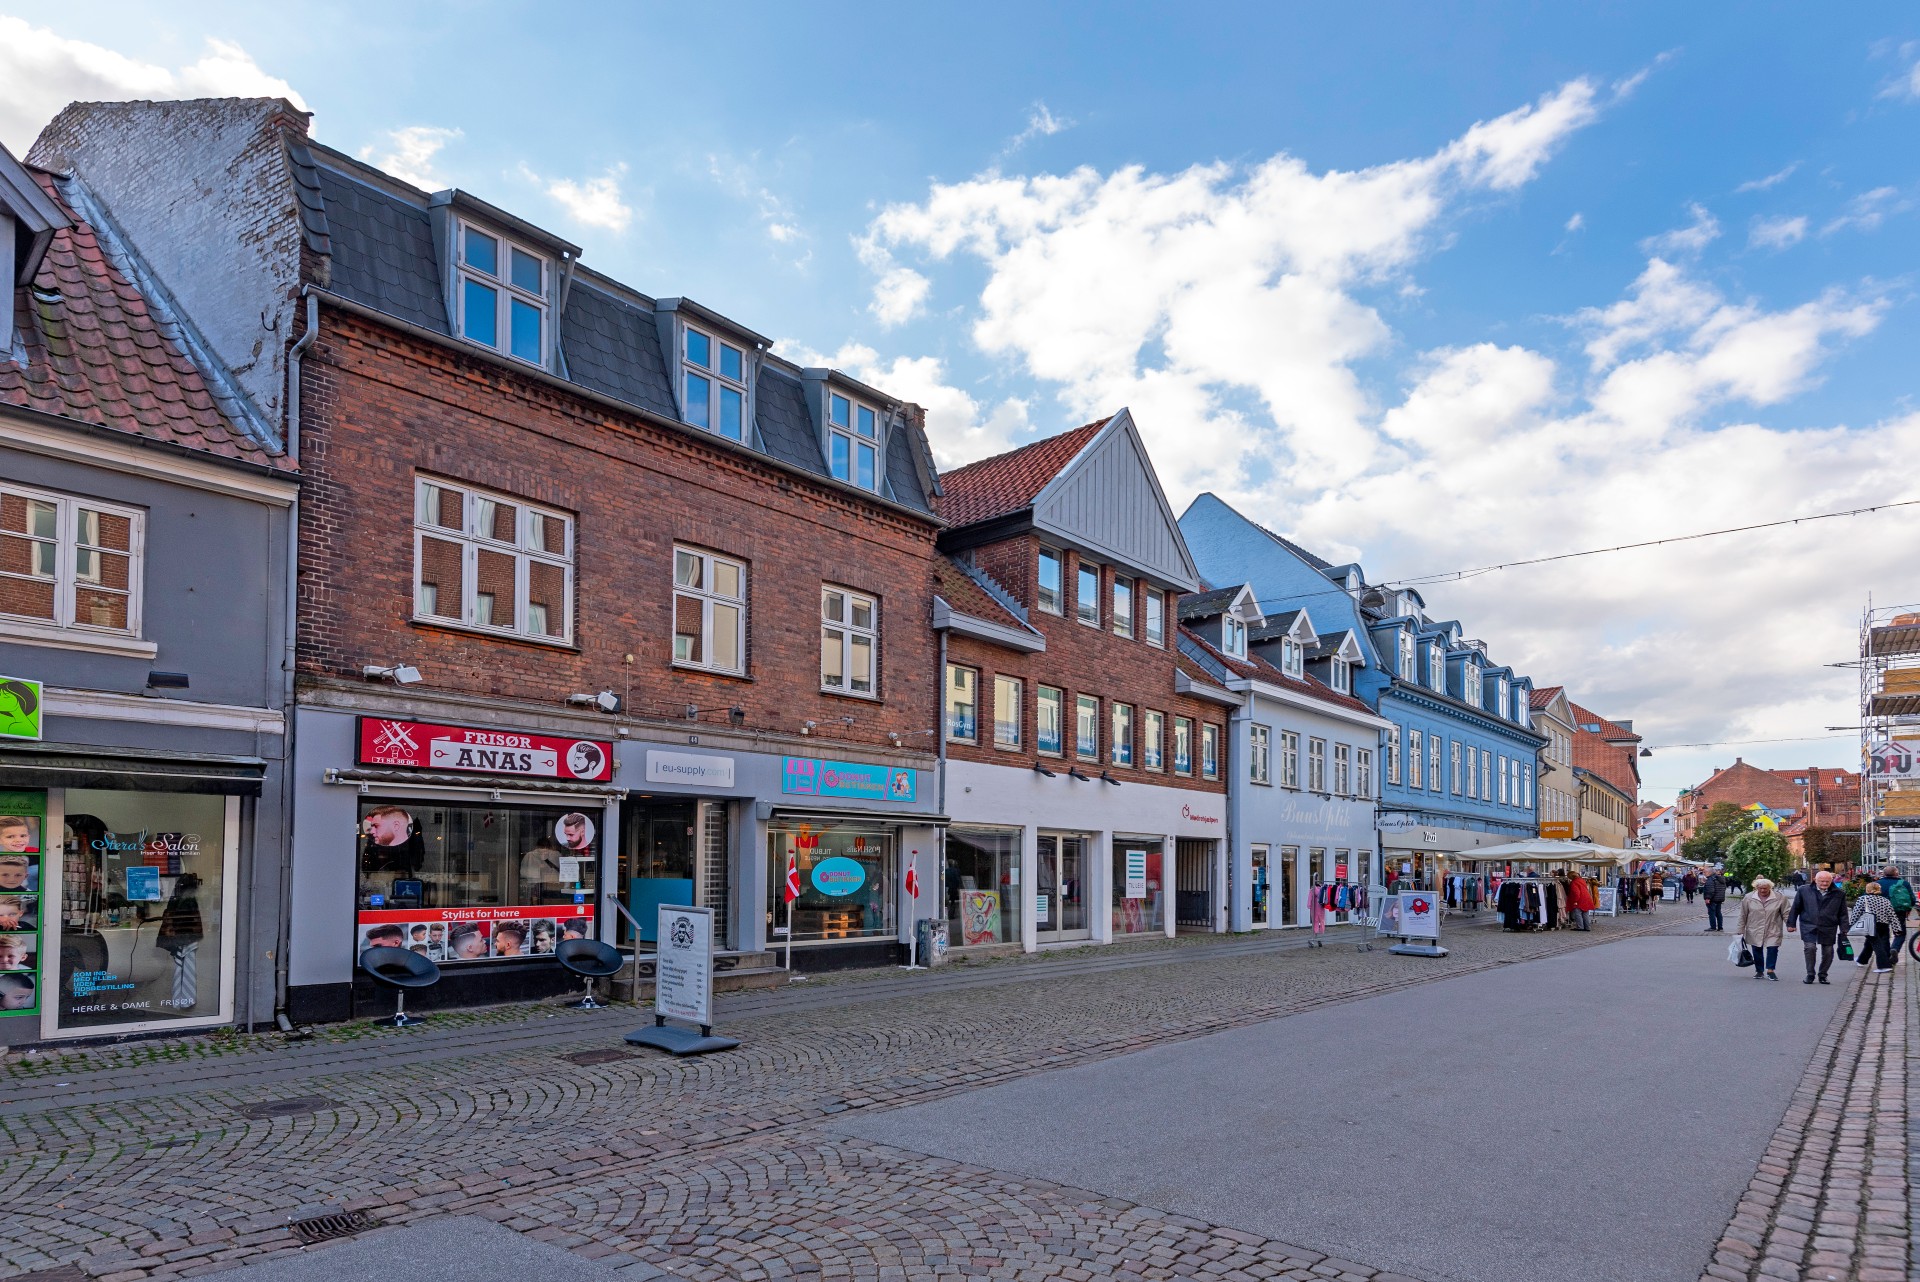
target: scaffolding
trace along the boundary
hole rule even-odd
[[[1860,628],[1860,717],[1862,757],[1861,816],[1861,865],[1874,868],[1890,860],[1899,864],[1904,875],[1913,876],[1920,867],[1920,605],[1875,608],[1869,599]]]

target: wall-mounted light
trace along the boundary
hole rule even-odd
[[[1092,782],[1091,777],[1081,772],[1077,766],[1068,768],[1069,777],[1082,781]]]
[[[1100,777],[1103,782],[1116,786],[1120,786],[1121,781],[1114,778],[1104,769]]]
[[[811,735],[817,724],[814,720],[806,720],[803,725],[800,731],[801,735]]]
[[[403,686],[419,683],[423,680],[420,670],[415,667],[403,664],[385,665],[367,665],[363,667],[363,674],[368,680],[386,679]]]
[[[891,744],[896,748],[900,746],[902,741],[899,732],[888,732],[887,736]]]
[[[604,690],[597,693],[576,693],[568,696],[567,704],[592,707],[609,714],[616,714],[622,711],[624,706],[621,697],[611,690]]]
[[[1047,778],[1053,778],[1057,777],[1056,772],[1046,768],[1044,764],[1038,760],[1035,760],[1032,765],[1032,769],[1038,774]]]
[[[728,716],[730,724],[737,726],[743,725],[746,719],[746,711],[743,706],[733,705],[728,708]]]

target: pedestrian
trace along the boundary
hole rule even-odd
[[[1754,879],[1752,893],[1742,897],[1738,933],[1752,953],[1756,979],[1777,980],[1776,966],[1779,949],[1784,937],[1784,923],[1788,907],[1786,897],[1777,891],[1771,879],[1760,877]]]
[[[1590,914],[1596,906],[1591,885],[1583,875],[1575,874],[1567,880],[1567,897],[1574,930],[1590,931]]]
[[[1690,869],[1682,876],[1682,887],[1687,904],[1693,903],[1700,884],[1700,878],[1695,870]]]
[[[1848,912],[1844,891],[1835,885],[1833,873],[1827,871],[1815,872],[1812,884],[1796,888],[1791,897],[1785,928],[1787,932],[1799,931],[1803,945],[1806,969],[1804,984],[1827,984],[1839,934],[1846,927]]]
[[[1868,881],[1854,904],[1847,932],[1868,934],[1867,944],[1856,959],[1858,965],[1866,966],[1870,955],[1874,963],[1874,975],[1892,972],[1891,940],[1897,916],[1878,881]]]
[[[1702,882],[1702,894],[1706,904],[1708,919],[1707,932],[1724,932],[1723,907],[1727,894],[1726,882],[1720,870],[1715,867]]]
[[[1787,878],[1787,884],[1790,892],[1808,884],[1808,877],[1802,869],[1796,868],[1791,871]]]
[[[1910,883],[1900,872],[1898,866],[1890,863],[1883,868],[1879,879],[1885,893],[1899,921],[1894,942],[1894,949],[1896,960],[1901,941],[1908,931],[1908,918],[1916,903],[1916,895]]]

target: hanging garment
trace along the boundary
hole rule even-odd
[[[1310,921],[1312,932],[1317,935],[1325,932],[1327,910],[1325,897],[1316,887],[1316,892],[1312,899],[1310,913]]]

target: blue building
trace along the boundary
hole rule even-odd
[[[1375,881],[1387,878],[1431,888],[1443,871],[1474,871],[1473,850],[1537,835],[1534,791],[1543,737],[1532,730],[1530,715],[1531,679],[1495,662],[1484,642],[1468,637],[1458,621],[1431,619],[1421,595],[1409,589],[1370,586],[1358,564],[1335,565],[1260,526],[1209,492],[1196,499],[1179,521],[1202,575],[1211,583],[1250,584],[1270,630],[1291,628],[1295,610],[1305,615],[1316,643],[1305,655],[1306,671],[1333,689],[1347,689],[1389,724],[1381,735]]]

